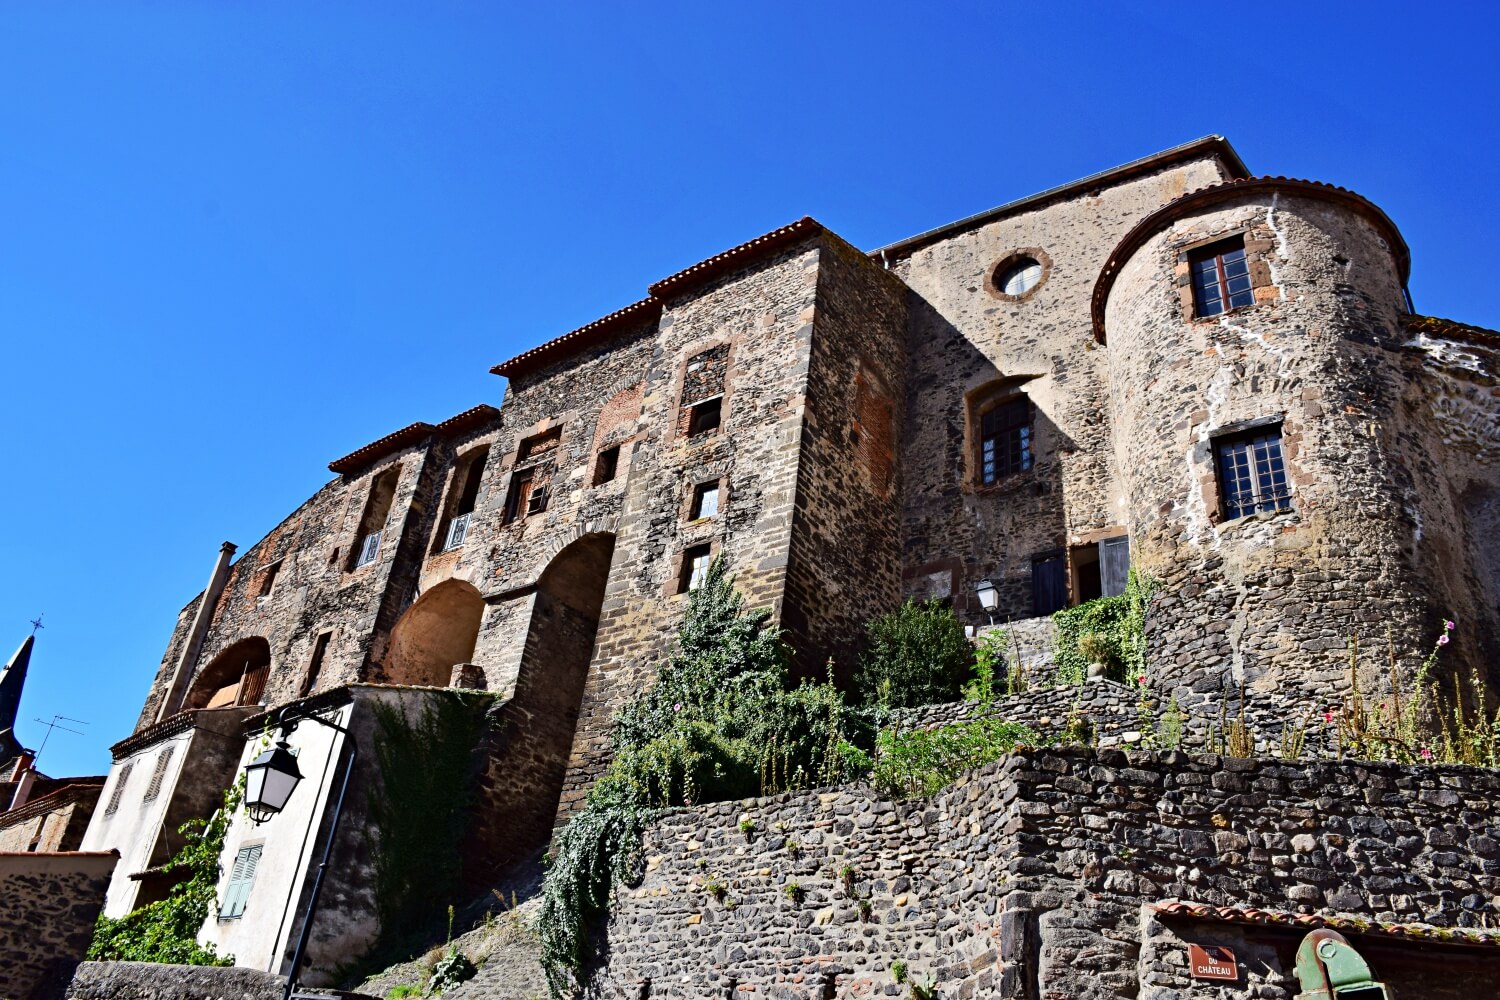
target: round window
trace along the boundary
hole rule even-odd
[[[1008,296],[1019,297],[1029,292],[1039,284],[1043,270],[1042,264],[1032,257],[1021,257],[1002,265],[996,278],[995,285],[1002,293]]]

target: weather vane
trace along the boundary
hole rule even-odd
[[[32,627],[32,634],[34,637],[37,631],[45,627],[42,623],[43,615],[39,615],[36,619],[29,620]]]

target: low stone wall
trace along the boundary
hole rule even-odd
[[[85,962],[80,965],[66,992],[67,1000],[280,1000],[286,985],[285,978],[251,968],[187,966],[133,962]],[[345,998],[349,1000],[369,1000],[362,994],[325,990],[299,990],[293,997]]]
[[[1159,954],[1142,967],[1142,905],[1163,899],[1444,927],[1493,924],[1500,891],[1500,774],[1469,768],[1225,758],[1207,754],[1074,750],[1020,752],[968,776],[932,799],[892,803],[858,787],[711,806],[673,814],[656,823],[648,837],[644,881],[621,893],[609,924],[607,960],[595,983],[602,997],[702,999],[747,990],[789,1000],[896,995],[891,966],[900,959],[917,979],[931,975],[939,997],[1122,998],[1138,996],[1144,968],[1169,967]],[[1282,978],[1255,982],[1260,998],[1290,998]]]
[[[60,996],[88,947],[109,881],[119,856],[115,853],[69,853],[0,853],[0,996],[12,1000],[51,1000]]]
[[[1088,718],[1098,747],[1108,748],[1142,742],[1142,735],[1137,692],[1128,685],[1096,677],[1081,685],[1061,685],[1042,687],[997,699],[990,710],[999,718],[1028,725],[1043,733],[1054,733],[1065,725],[1072,714],[1078,712]],[[976,702],[956,702],[921,707],[899,713],[896,725],[928,728],[973,718],[980,708]]]

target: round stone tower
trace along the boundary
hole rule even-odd
[[[1227,692],[1232,713],[1242,683],[1253,705],[1322,712],[1347,689],[1350,639],[1360,641],[1363,685],[1386,673],[1388,628],[1408,678],[1442,616],[1419,568],[1420,498],[1400,456],[1401,347],[1405,340],[1407,247],[1391,221],[1366,199],[1340,188],[1278,177],[1231,181],[1188,194],[1143,220],[1114,251],[1098,281],[1093,299],[1094,336],[1107,346],[1111,376],[1110,405],[1120,503],[1130,530],[1134,564],[1159,581],[1163,592],[1147,630],[1153,687],[1193,701]]]

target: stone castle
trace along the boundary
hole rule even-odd
[[[546,843],[605,764],[611,715],[649,679],[709,561],[722,557],[752,606],[767,607],[789,639],[800,674],[848,677],[866,622],[911,597],[944,599],[976,629],[1003,621],[1023,635],[1057,609],[1122,590],[1132,566],[1162,583],[1147,633],[1153,693],[1199,707],[1240,689],[1257,711],[1289,718],[1328,704],[1348,688],[1348,639],[1384,651],[1391,636],[1407,677],[1445,617],[1461,621],[1444,664],[1486,672],[1500,649],[1500,333],[1416,313],[1406,289],[1410,255],[1393,221],[1361,195],[1325,183],[1251,175],[1227,141],[1210,136],[865,253],[807,217],[655,282],[644,299],[494,367],[507,382],[503,403],[401,428],[329,463],[335,478],[246,551],[225,543],[204,591],[184,607],[133,734],[122,741],[81,849],[120,852],[104,911],[116,916],[163,894],[176,825],[211,811],[283,707],[322,714],[348,732],[302,726],[294,736],[304,783],[295,807],[259,826],[238,818],[223,856],[228,906],[200,935],[247,966],[284,973],[339,770],[347,760],[355,783],[335,866],[303,974],[309,981],[365,948],[380,930],[369,893],[369,794],[378,705],[412,711],[454,687],[495,693],[503,719],[464,856],[476,888]],[[1047,992],[1045,969],[1069,964],[1044,922],[1014,923],[1056,886],[999,908],[993,969],[1012,968],[1004,996],[1135,996],[1135,992]],[[1057,814],[1084,825],[1113,768],[1133,802],[1161,777],[1061,756],[1021,778],[1076,793]],[[900,855],[934,851],[961,867],[1001,843],[879,804],[850,802],[852,814],[902,818]],[[756,951],[741,974],[720,954],[714,984],[783,983],[790,996],[832,996],[839,983],[790,986],[785,961]],[[651,946],[627,934],[616,951],[615,982],[650,983]],[[1224,851],[1253,859],[1255,837],[1288,837],[1263,807]],[[1172,836],[1178,867],[1215,848],[1213,828],[1199,841]],[[1286,811],[1318,791],[1271,775]],[[1040,842],[1025,823],[1003,828],[1015,850]],[[658,977],[656,995],[709,996]],[[974,596],[985,579],[1000,592],[992,612]],[[1368,902],[1334,909],[1414,916]],[[1193,880],[1182,874],[1173,892],[1193,906]],[[997,817],[1005,796],[986,790],[978,799]],[[1251,807],[1233,801],[1212,806],[1233,818]]]

